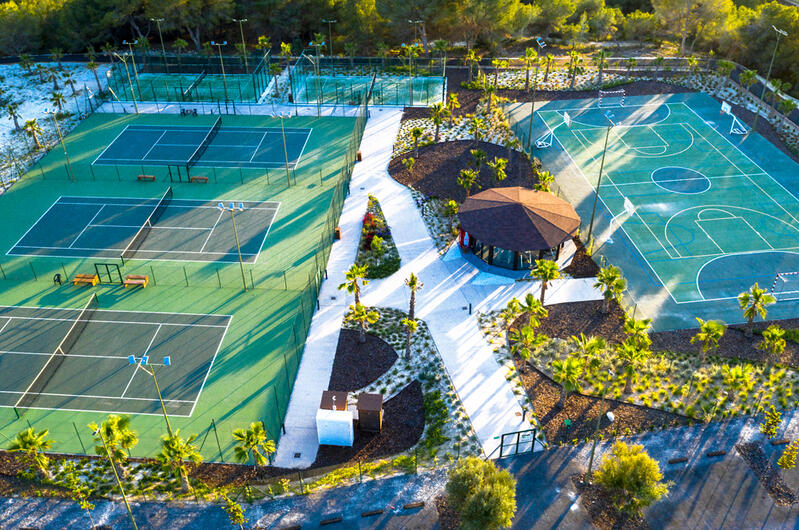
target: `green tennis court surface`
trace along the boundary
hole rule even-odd
[[[222,74],[210,74],[204,75],[196,73],[183,74],[175,73],[140,73],[132,80],[136,101],[175,101],[179,102],[202,101],[222,101],[229,100],[247,102],[257,102],[266,87],[265,79],[255,78],[255,74],[226,74],[223,79]],[[112,88],[121,100],[131,101],[130,84],[124,76],[111,79]]]
[[[214,126],[182,126],[128,125],[120,133],[94,161],[93,165],[172,166],[186,166],[212,168],[284,168],[288,160],[289,168],[296,168],[312,131],[306,128],[285,128],[286,143],[284,152],[283,135],[280,128],[222,126],[220,121]]]
[[[69,351],[64,354],[54,352],[78,318],[80,310],[39,307],[0,307],[0,407],[11,407],[123,413],[160,414],[160,405],[152,377],[139,367],[142,357],[148,357],[148,365],[154,365],[165,405],[169,414],[190,417],[232,318],[224,315],[199,315],[97,310],[92,314]],[[28,390],[38,374],[43,374],[35,390]],[[170,357],[170,366],[161,366],[164,357]],[[129,364],[129,355],[134,356],[135,364]],[[54,361],[59,364],[53,371]]]
[[[559,101],[545,104],[537,113],[532,138],[536,154],[562,172],[558,182],[569,196],[576,199],[583,221],[583,234],[587,232],[608,122],[604,114],[609,111],[615,124],[610,130],[594,234],[600,252],[617,258],[609,260],[634,274],[640,266],[647,277],[641,284],[658,285],[675,304],[730,301],[757,281],[769,289],[778,273],[799,270],[799,205],[795,163],[754,133],[747,138],[731,133],[732,117],[720,112],[720,103],[702,94],[676,96],[630,97],[624,107],[598,108],[596,100]],[[508,108],[518,134],[526,135],[529,125],[529,105],[514,104]],[[686,323],[705,309],[684,307]],[[631,285],[631,291],[650,296],[653,290]],[[570,167],[576,167],[580,180],[569,174]],[[752,147],[766,155],[759,158],[752,153]],[[583,192],[586,182],[592,188],[590,193]]]
[[[443,77],[403,77],[389,76],[385,77],[368,75],[312,75],[298,76],[292,81],[294,102],[303,103],[339,104],[358,105],[363,97],[371,89],[370,105],[400,105],[421,106],[443,101],[445,86]]]
[[[154,211],[159,208],[159,199],[84,197],[66,197],[58,198],[7,254],[14,255],[45,256],[68,258],[85,258],[90,257],[117,258],[130,246]],[[132,257],[136,259],[211,262],[238,262],[238,255],[230,212],[218,210],[217,202],[186,199],[173,199],[166,203],[156,220],[134,250]],[[245,263],[255,263],[279,208],[278,202],[233,201],[236,206],[242,206],[244,210],[236,212],[236,223],[242,258]],[[230,201],[221,201],[226,206]]]

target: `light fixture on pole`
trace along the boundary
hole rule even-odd
[[[531,109],[528,136],[528,152],[532,154],[532,135],[534,118],[535,104],[535,99],[537,88],[539,62],[536,62],[536,66],[531,97]],[[541,52],[546,46],[546,42],[540,37],[536,37],[536,44]]]
[[[133,41],[132,43],[123,39],[123,44],[128,46],[132,62],[132,65],[136,82],[136,84],[140,99],[141,99],[141,91],[139,78],[137,68],[135,61],[135,56],[132,49],[133,45],[138,45],[138,40]]]
[[[333,53],[332,30],[332,24],[338,23],[336,19],[321,19],[322,22],[328,24],[329,50],[329,54],[332,58]]]
[[[287,151],[287,144],[284,125],[284,119],[290,118],[290,114],[277,113],[272,116],[272,117],[280,119],[281,128],[284,151],[285,161],[285,170],[287,179],[287,183],[290,188],[291,183],[289,167],[289,163]]]
[[[244,58],[245,67],[245,71],[247,74],[249,73],[248,68],[247,56],[246,45],[243,30],[243,23],[248,21],[248,18],[238,19],[233,18],[232,21],[239,24],[241,39],[242,45],[241,43],[241,48],[242,54]]]
[[[162,410],[169,436],[172,437],[173,433],[159,386],[156,377],[154,364],[149,364],[149,358],[145,353],[138,361],[134,355],[128,355],[128,361],[129,365],[135,366],[135,369],[140,369],[151,376],[154,382],[158,397]],[[167,367],[171,366],[171,358],[167,356],[164,357],[162,366]],[[148,363],[151,368],[149,370],[145,367]]]
[[[236,204],[232,202],[226,207],[223,202],[219,202],[217,207],[221,212],[230,211],[233,227],[236,246],[240,265],[243,284],[245,293],[247,291],[247,287],[244,270],[236,224],[235,219],[235,212],[239,211],[240,212],[245,210],[244,206],[242,202]]]
[[[151,21],[156,22],[159,35],[162,51],[162,56],[167,75],[169,72],[169,68],[168,63],[166,58],[165,47],[161,27],[161,22],[164,22],[166,20],[163,18],[150,18]]]
[[[408,22],[413,25],[414,31],[414,43],[418,40],[417,31],[417,27],[425,22],[422,20],[415,20],[409,19]]]
[[[122,55],[118,54],[115,51],[114,54],[115,56],[120,59],[124,66],[129,84],[131,95],[133,101],[136,114],[139,114],[139,111],[130,73],[128,67],[126,58]]]
[[[781,37],[787,37],[788,33],[772,25],[772,29],[777,33],[776,40],[766,77],[765,82],[761,91],[760,99],[758,107],[756,110],[752,128],[751,130],[755,132],[760,113],[760,107],[762,106],[767,86],[769,82],[779,43]]]
[[[93,435],[100,438],[110,463],[123,499],[125,505],[134,528],[134,530],[138,530],[138,528],[125,492],[114,462],[114,461],[102,431],[102,427],[94,424],[90,424],[90,427],[96,427],[96,430],[93,431]]]
[[[598,200],[602,177],[609,135],[611,128],[615,125],[613,121],[614,116],[610,111],[606,111],[604,115],[608,122],[603,148],[598,180],[595,191],[595,194],[592,211],[586,243],[591,247],[593,225],[594,223],[596,208]]]
[[[225,96],[225,101],[228,102],[228,92],[223,58],[222,54],[221,47],[227,45],[227,41],[219,43],[212,41],[210,43],[211,46],[217,46],[219,50],[219,55],[222,75],[223,79],[223,83]]]
[[[56,128],[58,137],[64,153],[70,177],[73,182],[75,181],[75,176],[71,166],[71,163],[69,157],[57,118],[57,109],[44,109],[45,113],[52,114],[54,123]]]

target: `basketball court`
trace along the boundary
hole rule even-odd
[[[0,306],[0,407],[12,407],[23,413],[25,409],[88,411],[116,413],[161,414],[160,402],[151,373],[154,369],[167,412],[176,416],[191,416],[231,320],[230,316],[99,310],[94,294],[83,310],[40,307]]]
[[[799,189],[795,177],[796,166],[788,157],[772,148],[767,159],[755,160],[747,151],[747,129],[729,109],[704,94],[668,96],[610,97],[603,100],[550,101],[537,111],[531,139],[541,157],[560,157],[553,165],[571,164],[593,191],[581,204],[584,236],[587,231],[606,138],[607,148],[599,191],[598,219],[594,231],[595,246],[604,252],[614,245],[631,245],[635,259],[625,264],[610,260],[626,270],[641,265],[677,305],[733,299],[756,282],[770,289],[778,273],[799,271]],[[525,117],[522,103],[508,108],[518,133],[529,131],[529,103]]]

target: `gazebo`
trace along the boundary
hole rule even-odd
[[[458,215],[461,227],[459,239],[461,249],[469,249],[476,256],[490,265],[513,270],[531,269],[536,259],[550,258],[557,261],[564,243],[570,240],[576,233],[580,225],[580,218],[572,206],[567,202],[548,192],[537,191],[521,187],[491,188],[467,198],[460,207]]]

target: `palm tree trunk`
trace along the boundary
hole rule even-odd
[[[354,292],[354,298],[355,304],[357,307],[360,303],[360,288],[358,284],[357,283],[357,279],[355,280],[356,282]]]
[[[560,399],[558,405],[559,408],[564,408],[567,395],[567,394],[566,390],[564,386],[561,386],[561,392]]]
[[[18,121],[18,115],[15,113],[11,115],[14,123],[15,131],[19,131],[20,129],[20,127]]]
[[[415,318],[415,290],[411,290],[409,305],[409,311],[408,316],[409,320],[414,320]]]
[[[541,284],[540,301],[542,305],[544,304],[545,294],[547,287],[547,282],[542,280]]]
[[[439,140],[440,124],[437,123],[436,125],[435,134],[435,138],[434,142],[436,142],[436,144]]]
[[[410,328],[406,328],[406,341],[405,356],[406,360],[410,361],[411,357],[411,332]]]
[[[602,85],[603,73],[603,66],[604,65],[600,64],[598,70],[598,85],[600,86]]]
[[[102,92],[102,89],[96,69],[94,70],[93,71],[94,77],[95,77],[98,89],[98,94]]]
[[[750,317],[749,318],[747,322],[745,334],[746,337],[752,337],[753,335],[753,323],[754,315]]]
[[[39,150],[43,149],[39,141],[38,137],[36,133],[33,133],[32,136],[33,139],[36,147]]]
[[[180,470],[181,481],[182,490],[185,494],[189,492],[191,488],[187,472],[185,470]]]
[[[547,61],[547,64],[545,72],[545,76],[543,81],[546,83],[548,80],[548,76],[550,72],[551,62],[552,61]]]
[[[603,301],[602,308],[602,313],[606,314],[609,312],[610,306],[610,299],[611,298],[605,297]]]
[[[625,394],[630,394],[632,391],[632,373],[631,373],[627,375],[626,375],[624,391]]]
[[[530,86],[530,68],[528,65],[526,68],[526,73],[525,90],[529,90]]]
[[[366,341],[366,327],[364,322],[362,322],[360,326],[359,337],[359,342],[361,343],[365,343]]]

